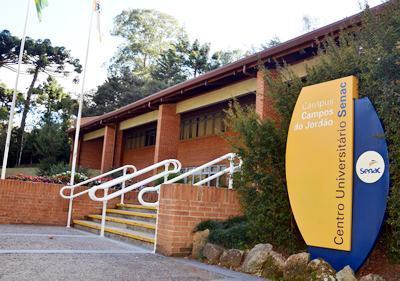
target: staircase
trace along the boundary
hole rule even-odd
[[[153,250],[155,239],[155,235],[157,211],[157,207],[149,207],[140,205],[122,204],[117,204],[116,209],[106,209],[106,225],[104,231],[104,235],[108,237],[113,238],[138,245],[144,246],[149,249]],[[96,234],[100,234],[101,224],[101,215],[95,214],[87,216],[87,220],[73,220],[74,227],[83,230],[89,231]]]

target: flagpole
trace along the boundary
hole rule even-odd
[[[1,179],[5,179],[6,175],[6,171],[10,144],[14,115],[16,101],[18,89],[20,70],[22,62],[25,43],[26,39],[26,35],[27,27],[29,19],[30,8],[32,0],[27,0],[28,3],[27,8],[25,22],[22,39],[21,40],[20,50],[19,54],[18,63],[17,74],[13,94],[8,125],[6,140],[4,152],[3,159],[1,174]]]
[[[83,103],[83,99],[85,86],[87,69],[88,60],[90,45],[92,29],[92,25],[94,12],[95,11],[91,10],[89,29],[86,50],[86,54],[83,71],[82,85],[80,94],[79,99],[79,105],[77,119],[76,123],[74,143],[73,148],[73,152],[71,172],[70,185],[74,185],[74,180],[76,168],[77,155],[80,129],[82,112]],[[69,209],[68,216],[67,227],[70,227],[72,214],[72,204],[73,198],[71,198],[69,202]],[[73,195],[74,190],[71,188],[71,195]]]

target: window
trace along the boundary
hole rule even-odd
[[[155,126],[151,126],[151,127],[148,126],[144,128],[136,128],[128,131],[124,133],[124,149],[126,150],[130,150],[155,145],[156,141],[156,130]]]
[[[227,168],[226,167],[225,165],[215,165],[206,168],[188,177],[183,179],[184,183],[187,184],[193,184],[200,181],[201,180],[209,177]],[[227,175],[224,175],[212,180],[206,184],[208,185],[206,186],[225,187],[226,187],[228,179],[227,180]],[[182,168],[181,173],[185,173],[195,168],[196,167],[188,167],[186,168]]]
[[[224,116],[224,112],[216,112],[212,113],[207,113],[189,117],[183,117],[181,121],[180,138],[182,140],[192,139],[195,138],[212,135],[215,135],[225,131]]]

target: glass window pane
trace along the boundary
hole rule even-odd
[[[207,115],[206,118],[206,135],[212,135],[213,133],[213,116],[211,115]]]

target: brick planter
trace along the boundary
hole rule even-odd
[[[200,187],[182,184],[172,184],[170,185],[162,185],[160,192],[160,199],[158,223],[156,251],[165,255],[172,256],[185,256],[191,254],[194,227],[202,221],[213,219],[223,220],[235,216],[242,215],[236,191],[225,188],[205,187]]]

